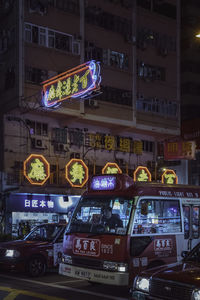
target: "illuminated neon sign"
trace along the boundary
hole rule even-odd
[[[178,178],[174,170],[168,169],[166,169],[162,175],[162,180],[161,178],[162,183],[169,184],[177,184],[178,182]]]
[[[43,155],[36,154],[32,154],[24,161],[24,165],[23,172],[24,170],[24,175],[31,184],[36,185],[42,185],[47,181],[50,176],[50,166],[48,162],[44,157]]]
[[[117,164],[118,163],[114,163],[108,162],[104,167],[102,170],[102,174],[121,174],[122,172],[122,171]]]
[[[66,171],[65,174],[67,180],[70,184],[73,187],[77,187],[81,188],[85,185],[88,180],[88,168],[84,162],[80,159],[71,159],[67,164],[65,168]]]
[[[92,178],[91,185],[91,189],[94,190],[114,190],[116,187],[116,177],[114,176],[96,176]]]
[[[101,80],[100,71],[100,65],[97,61],[92,60],[63,73],[48,80],[43,82],[43,102],[44,106],[49,107],[57,106],[63,101],[70,98],[83,98],[89,95],[93,91],[99,89]]]
[[[138,166],[136,170],[135,170],[133,174],[134,176],[134,181],[146,182],[151,181],[151,174],[148,169],[147,167],[142,166]]]

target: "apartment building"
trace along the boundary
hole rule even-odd
[[[86,185],[77,186],[70,183],[66,175],[66,165],[72,160],[83,160],[88,169],[88,175],[101,173],[104,166],[109,162],[116,163],[120,170],[132,176],[138,165],[149,166],[153,171],[163,153],[159,146],[165,141],[180,135],[180,90],[179,55],[180,3],[173,0],[158,1],[144,0],[85,0],[8,1],[2,0],[0,22],[0,72],[2,80],[0,82],[1,102],[1,151],[1,202],[2,212],[1,216],[6,231],[16,233],[19,222],[29,220],[32,225],[46,220],[53,221],[61,218],[68,219],[67,213],[71,211]],[[57,106],[48,107],[43,104],[43,82],[90,61],[97,62],[100,67],[100,87],[85,97],[67,98]],[[39,184],[35,181],[27,180],[25,165],[31,166],[31,157],[42,159],[48,170],[48,178]],[[154,172],[154,179],[159,180],[158,172]]]
[[[194,140],[196,143],[196,151],[195,160],[188,161],[188,182],[191,184],[200,185],[200,103],[199,99],[200,87],[199,69],[200,63],[199,55],[200,43],[200,38],[196,36],[198,36],[200,32],[199,20],[200,4],[197,0],[188,1],[182,0],[181,33],[181,100],[182,98],[181,105],[182,127],[182,135],[185,140]]]

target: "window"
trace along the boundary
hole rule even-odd
[[[149,152],[153,152],[153,148],[154,144],[152,141],[142,140],[143,146],[143,151]]]
[[[39,69],[27,66],[25,66],[25,78],[26,82],[36,83],[39,84],[43,81],[47,79],[48,79],[48,71],[46,70]]]
[[[67,129],[63,128],[53,128],[52,135],[53,142],[54,141],[60,143],[67,144]]]
[[[131,214],[132,204],[132,199],[127,199],[120,197],[106,197],[102,198],[101,196],[97,197],[83,197],[78,204],[78,205],[72,218],[72,221],[68,230],[72,232],[76,231],[77,232],[109,234],[109,233],[120,234],[125,235],[127,230]]]
[[[74,41],[74,39],[72,35],[60,32],[58,32],[48,28],[35,25],[26,23],[25,26],[25,41],[28,42],[51,48],[53,48],[67,52],[70,52],[76,55],[80,55],[80,42],[78,41]]]
[[[158,234],[179,233],[182,231],[181,222],[180,209],[180,205],[178,200],[151,199],[141,199],[138,203],[135,214],[134,226],[133,231],[134,234],[151,234],[155,233]]]
[[[47,136],[48,134],[48,124],[46,123],[37,122],[30,120],[29,121],[27,118],[26,123],[30,130],[30,134],[33,135]]]
[[[138,111],[149,112],[170,117],[175,117],[177,116],[179,107],[177,102],[173,101],[169,101],[165,99],[152,98],[148,98],[138,97],[136,105]]]

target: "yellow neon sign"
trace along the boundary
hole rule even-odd
[[[81,188],[85,185],[88,180],[88,168],[82,159],[71,159],[67,164],[65,168],[65,177],[72,187],[76,187]]]
[[[150,182],[151,180],[151,174],[148,169],[147,167],[142,166],[138,166],[136,170],[135,170],[133,174],[134,180],[134,181],[145,182]]]
[[[170,169],[166,169],[162,175],[162,177],[161,182],[167,184],[177,184],[178,182],[178,178],[174,170]]]
[[[43,155],[35,154],[31,154],[24,162],[23,173],[27,180],[33,185],[42,185],[47,181],[50,176],[50,166],[48,162]]]
[[[102,170],[102,174],[121,174],[122,172],[122,171],[117,164],[117,163],[108,162],[103,168]]]

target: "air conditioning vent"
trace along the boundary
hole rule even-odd
[[[41,139],[32,138],[31,141],[31,147],[35,149],[45,149],[46,148],[44,144],[44,141]]]

